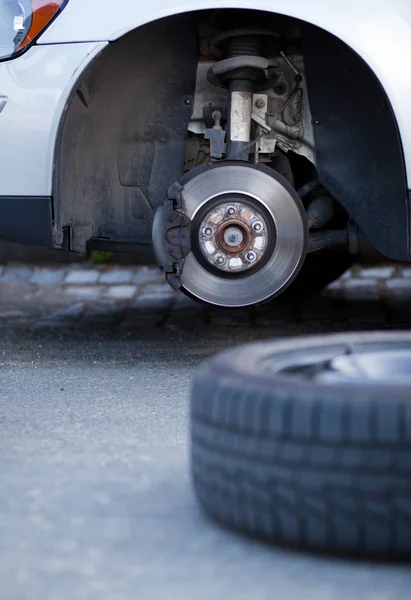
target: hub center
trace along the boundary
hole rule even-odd
[[[199,237],[200,247],[203,254],[209,262],[222,271],[235,273],[248,270],[262,258],[267,248],[269,240],[269,229],[264,217],[254,206],[241,202],[224,202],[210,210],[204,218],[201,224]]]
[[[233,247],[240,245],[244,238],[244,235],[239,227],[230,226],[225,229],[224,234],[224,241],[228,246]]]
[[[216,233],[216,240],[218,245],[223,252],[234,254],[238,254],[244,252],[249,247],[252,240],[252,235],[248,225],[243,221],[236,219],[231,219],[222,222],[218,227]]]

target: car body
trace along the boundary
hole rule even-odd
[[[288,190],[287,203],[299,204],[294,189],[314,178],[347,219],[333,227],[333,231],[349,227],[346,252],[357,253],[359,231],[385,258],[410,261],[411,85],[408,64],[411,53],[411,4],[406,0],[339,0],[331,4],[321,0],[250,0],[217,2],[208,0],[155,0],[148,4],[126,0],[119,6],[107,0],[69,0],[59,5],[32,41],[0,61],[0,239],[85,253],[93,247],[147,253],[153,244],[156,259],[173,285],[211,303],[233,306],[255,303],[281,293],[300,273],[307,251],[325,228],[322,222],[314,239],[297,224],[287,232],[279,216],[271,212],[274,238],[303,236],[291,265],[281,254],[259,278],[275,280],[277,270],[285,270],[280,279],[255,296],[245,293],[243,302],[235,300],[249,269],[251,287],[260,286],[246,256],[260,262],[251,245],[243,256],[230,249],[223,256],[226,272],[213,272],[206,261],[216,263],[218,239],[209,256],[201,232],[193,234],[194,218],[206,198],[199,199],[187,223],[179,222],[177,251],[167,240],[168,231],[158,207],[167,199],[167,190],[192,168],[184,188],[206,163],[228,160],[229,152],[209,158],[204,142],[212,129],[216,143],[235,145],[230,132],[238,130],[233,101],[246,93],[208,75],[219,61],[225,62],[225,31],[250,32],[266,42],[272,32],[273,49],[269,51],[263,77],[277,77],[277,83],[255,83],[247,99],[276,107],[289,98],[292,124],[281,118],[271,122],[267,110],[258,117],[252,107],[251,128],[266,135],[261,153],[248,154],[243,142],[240,158],[233,149],[231,159],[262,165],[257,174],[243,169],[245,181],[253,177],[262,184]],[[191,242],[199,234],[201,258],[188,276],[192,246],[180,242],[191,225]],[[238,282],[217,295],[202,293],[202,286],[218,286],[228,274]],[[217,194],[229,193],[217,185],[218,168],[203,183]],[[207,107],[220,114],[225,134],[215,133],[221,123],[204,116]],[[29,11],[52,4],[46,0],[24,0]],[[248,231],[246,222],[235,232],[227,221],[223,234],[234,231],[242,240]],[[271,184],[262,174],[267,167],[281,174]],[[224,41],[211,52],[210,45],[218,35]],[[181,212],[178,198],[172,198],[176,212]],[[246,48],[229,56],[248,56]],[[18,0],[1,0],[11,8]],[[292,154],[291,169],[283,164]],[[300,93],[292,97],[295,80]],[[284,165],[273,167],[273,158]]]

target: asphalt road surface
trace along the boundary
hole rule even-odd
[[[191,377],[197,365],[214,350],[253,339],[341,329],[402,328],[409,326],[411,315],[404,306],[404,295],[396,309],[372,295],[347,301],[335,293],[303,305],[268,307],[259,311],[211,311],[177,298],[173,310],[153,292],[153,301],[134,306],[94,300],[92,312],[61,309],[62,290],[48,291],[47,311],[32,299],[33,310],[20,308],[17,283],[0,285],[5,315],[0,331],[0,600],[273,600],[395,600],[410,597],[411,571],[407,565],[349,562],[273,548],[224,531],[207,520],[198,509],[190,485],[188,442],[188,397]]]

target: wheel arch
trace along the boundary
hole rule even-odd
[[[89,237],[108,237],[114,239],[136,239],[149,244],[153,208],[170,183],[180,176],[179,170],[183,161],[184,130],[189,118],[190,99],[194,90],[195,73],[193,57],[197,57],[193,32],[189,23],[193,13],[180,6],[178,12],[169,6],[160,19],[153,20],[146,8],[137,20],[131,18],[128,26],[111,32],[106,38],[116,42],[105,48],[80,78],[61,123],[56,147],[53,186],[54,205],[57,229],[70,228],[71,248],[83,252]],[[126,47],[128,42],[140,36],[147,41],[147,31],[159,29],[163,33],[157,38],[156,71],[165,56],[171,57],[170,44],[176,47],[174,67],[181,65],[181,58],[185,59],[185,75],[179,78],[175,90],[167,80],[160,107],[164,107],[166,94],[173,93],[174,108],[172,112],[162,109],[145,121],[145,133],[138,142],[140,147],[127,155],[126,149],[124,163],[137,162],[143,180],[134,185],[132,179],[120,182],[123,201],[113,208],[118,199],[115,194],[110,197],[108,188],[102,184],[108,165],[94,164],[94,171],[98,176],[88,174],[83,177],[94,194],[92,203],[84,203],[81,198],[81,185],[77,182],[74,191],[69,183],[67,193],[62,193],[70,169],[83,167],[86,162],[86,148],[79,139],[87,127],[95,128],[81,112],[87,106],[90,84],[98,80],[98,66],[106,60],[115,71],[110,54],[116,54],[113,48]],[[368,52],[353,35],[344,35],[338,26],[327,22],[314,10],[309,21],[304,19],[305,36],[322,38],[321,44],[332,43],[340,51],[351,52],[351,58],[373,82],[373,92],[379,91],[374,104],[384,105],[384,112],[379,114],[387,122],[380,139],[390,137],[391,168],[389,180],[384,187],[383,193],[377,189],[379,165],[384,163],[384,156],[372,161],[367,178],[372,184],[361,191],[363,200],[359,209],[354,196],[356,186],[360,181],[354,165],[349,165],[353,177],[349,200],[340,179],[346,175],[334,161],[332,165],[321,157],[319,163],[319,171],[329,189],[354,216],[374,245],[383,253],[392,258],[407,259],[409,255],[408,224],[409,220],[407,186],[402,145],[395,113],[383,82],[377,76]],[[298,1],[292,4],[279,1],[268,12],[301,19],[306,12]],[[322,157],[328,157],[330,145],[336,141],[336,132],[324,142],[321,131],[316,133],[316,147],[323,147]],[[330,123],[335,116],[325,116],[317,99],[310,96],[310,101],[314,108],[314,121]],[[374,215],[369,212],[370,193],[375,197],[375,191],[382,198],[376,202],[378,209]],[[377,148],[378,144],[372,134],[372,127],[367,128],[365,146]],[[162,159],[153,149],[153,135],[160,138],[164,152]],[[327,72],[328,66],[326,60],[322,68],[307,77],[318,80]],[[81,147],[81,156],[63,155],[70,147]],[[175,45],[175,31],[185,31],[188,35]],[[311,51],[311,64],[319,61],[318,46],[317,53]],[[205,2],[196,2],[195,9],[205,9],[210,6]],[[111,176],[121,178],[118,165],[112,169]],[[57,21],[49,35],[58,38]],[[261,2],[248,7],[255,10],[266,5]],[[140,55],[145,51],[140,39],[138,46]],[[146,107],[153,104],[146,93]],[[139,110],[140,126],[145,110]],[[344,104],[344,94],[340,98],[340,109]],[[164,163],[157,171],[153,170],[154,164],[158,165]],[[155,178],[158,184],[149,192]],[[358,108],[354,104],[351,118]],[[100,197],[94,195],[100,186]],[[138,126],[134,125],[134,130],[138,137]],[[394,197],[395,211],[390,197]],[[181,102],[187,102],[183,110]],[[247,9],[246,2],[240,7]],[[167,127],[166,118],[171,119]],[[228,1],[224,6],[231,7]]]
[[[374,10],[370,10],[368,3],[351,0],[332,4],[325,11],[323,0],[240,0],[177,0],[156,0],[150,3],[141,3],[134,0],[123,0],[121,12],[112,0],[70,0],[64,10],[38,40],[37,44],[49,44],[91,41],[114,41],[131,31],[160,19],[205,10],[244,9],[284,15],[323,29],[343,42],[361,57],[379,80],[394,110],[405,148],[408,177],[411,180],[411,110],[408,100],[411,93],[411,80],[405,76],[409,69],[409,57],[411,53],[411,4],[402,1],[395,6],[382,0],[377,0],[373,5]]]

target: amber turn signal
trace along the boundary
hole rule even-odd
[[[32,8],[32,16],[31,25],[27,33],[25,38],[19,46],[19,50],[21,50],[32,42],[47,26],[60,9],[64,0],[56,0],[52,1],[46,0],[31,0]]]

